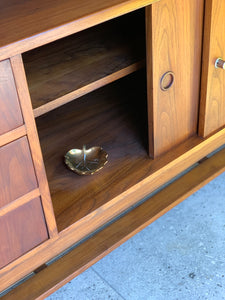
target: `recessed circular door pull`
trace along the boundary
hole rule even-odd
[[[160,85],[161,90],[166,91],[170,89],[174,82],[175,75],[174,74],[172,71],[168,71],[170,72],[166,72],[161,78]]]
[[[225,61],[220,58],[218,58],[215,63],[215,67],[218,68],[224,69],[225,71]]]

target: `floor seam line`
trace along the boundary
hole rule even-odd
[[[127,300],[111,285],[107,280],[106,280],[95,270],[93,266],[91,268],[96,274],[98,276],[109,286],[111,287],[109,288],[112,288],[123,300]]]

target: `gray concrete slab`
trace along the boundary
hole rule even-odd
[[[221,300],[225,299],[225,173],[224,173],[152,224],[96,264],[87,272],[79,276],[70,283],[54,294],[48,299],[82,299],[86,300],[93,299],[160,300],[191,300]]]

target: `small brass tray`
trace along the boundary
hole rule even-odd
[[[80,175],[92,175],[96,172],[103,168],[104,165],[108,162],[107,157],[108,159],[108,154],[100,147],[93,147],[89,149],[86,149],[86,146],[83,146],[83,149],[72,149],[66,153],[65,158],[65,163],[68,167],[71,170],[76,173]]]

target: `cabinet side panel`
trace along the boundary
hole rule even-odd
[[[22,125],[23,124],[23,120],[20,108],[17,94],[14,80],[13,75],[11,68],[10,61],[6,60],[0,62],[0,135],[5,133]]]
[[[0,269],[9,263],[27,252],[44,241],[48,239],[48,235],[44,217],[40,200],[40,198],[38,197],[8,213],[0,218]]]
[[[206,0],[205,13],[204,43],[203,52],[203,70],[202,75],[201,98],[200,107],[199,130],[199,135],[205,137],[219,129],[225,125],[225,70],[219,68],[215,68],[215,63],[217,58],[221,58],[225,59],[225,41],[224,37],[225,21],[224,15],[225,9],[225,0]]]
[[[158,156],[182,142],[197,132],[198,109],[199,102],[200,79],[203,23],[204,0],[163,0],[146,8],[147,55],[148,87],[149,123],[150,156]],[[164,74],[169,71],[173,72],[174,81],[171,87],[166,91],[161,89],[161,80]],[[171,82],[171,75],[168,75],[165,79],[165,87]]]

